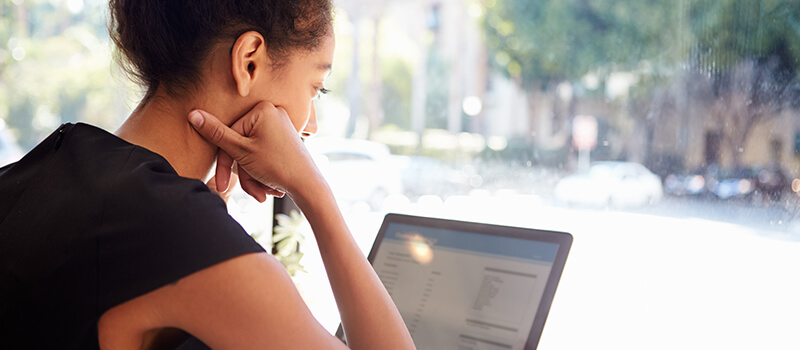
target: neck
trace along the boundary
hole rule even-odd
[[[198,108],[204,108],[203,104],[194,101],[176,99],[168,96],[159,89],[154,96],[142,102],[132,113],[115,134],[126,141],[145,148],[164,157],[181,177],[200,179],[204,181],[211,169],[218,149],[199,135],[188,122],[187,117],[191,109]]]

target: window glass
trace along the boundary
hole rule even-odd
[[[800,261],[800,224],[797,220],[800,163],[798,158],[800,34],[796,29],[800,5],[791,1],[626,1],[434,0],[413,2],[385,1],[373,2],[341,1],[337,23],[337,60],[329,84],[335,93],[318,101],[322,136],[373,140],[389,146],[403,181],[402,196],[387,196],[379,208],[343,200],[342,206],[363,249],[368,252],[384,212],[397,212],[568,231],[575,235],[575,243],[541,342],[541,348],[613,347],[618,348],[785,348],[796,343],[791,329],[800,325],[792,315],[800,311],[800,302],[791,295],[800,291],[795,271]]]
[[[316,100],[320,135],[306,141],[336,195],[358,243],[368,253],[385,212],[395,212],[566,231],[576,237],[539,348],[672,348],[780,349],[796,347],[800,308],[800,218],[800,83],[800,4],[790,0],[650,0],[471,0],[369,1],[341,0],[337,2],[335,63],[325,87],[333,92]],[[112,66],[104,0],[1,0],[0,15],[0,164],[12,162],[65,121],[83,121],[114,131],[137,103],[141,92]],[[338,316],[311,233],[306,231],[302,272],[294,277],[316,317],[332,332],[338,324]],[[269,232],[263,217],[272,210],[239,195],[229,204],[232,214],[251,234]]]

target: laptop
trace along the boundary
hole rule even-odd
[[[572,236],[568,233],[395,214],[388,214],[385,218],[368,258],[396,305],[418,349],[503,350],[525,350],[536,349],[572,242]],[[337,336],[347,342],[340,325]]]

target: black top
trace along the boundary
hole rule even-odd
[[[63,125],[18,162],[0,168],[0,349],[98,349],[97,322],[103,313],[114,306],[178,280],[192,273],[239,255],[265,251],[228,214],[224,202],[199,180],[180,177],[163,157],[92,126],[80,123]]]

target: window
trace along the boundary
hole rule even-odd
[[[572,232],[575,241],[539,348],[671,348],[780,349],[796,346],[800,319],[800,218],[800,79],[800,6],[796,1],[694,0],[605,0],[591,1],[475,0],[369,1],[340,0],[336,21],[337,49],[333,72],[325,86],[334,92],[316,101],[321,136],[307,141],[337,195],[357,241],[367,253],[385,212],[398,212]],[[85,121],[114,131],[136,103],[135,90],[121,79],[112,79],[103,0],[26,1],[0,1],[0,135],[3,147],[29,149],[63,121]],[[336,309],[311,237],[304,244],[306,272],[295,277],[316,317],[332,332],[338,324]],[[248,231],[262,231],[265,208],[238,197],[231,209]],[[334,144],[350,144],[356,140],[361,154]]]
[[[791,184],[800,174],[800,163],[795,148],[800,121],[797,69],[800,61],[800,33],[796,29],[798,5],[789,1],[626,1],[434,0],[417,2],[381,1],[364,6],[343,0],[337,22],[337,58],[330,84],[337,93],[319,101],[320,124],[351,126],[321,128],[326,136],[368,139],[387,144],[395,156],[406,157],[402,172],[403,196],[388,196],[377,212],[345,204],[351,227],[368,252],[383,213],[390,211],[568,231],[576,240],[541,342],[541,348],[784,348],[793,343],[791,328],[800,326],[792,317],[800,308],[792,294],[800,290],[795,268],[800,262],[798,195]],[[440,181],[444,176],[454,185],[447,191],[416,185]]]

